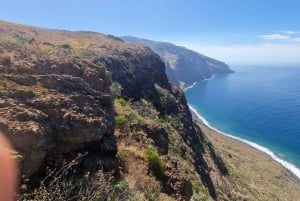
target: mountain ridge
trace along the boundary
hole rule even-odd
[[[182,46],[178,46],[171,43],[155,41],[150,41],[152,40],[138,38],[130,36],[123,36],[122,39],[130,43],[141,45],[149,46],[153,51],[157,53],[165,63],[166,67],[166,72],[169,78],[178,86],[182,89],[190,86],[194,83],[202,80],[211,78],[213,74],[227,73],[231,73],[233,72],[228,65],[215,59],[206,56]]]

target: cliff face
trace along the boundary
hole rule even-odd
[[[170,157],[177,158],[176,154],[174,155],[168,153],[170,148],[176,149],[180,148],[182,153],[180,153],[189,159],[181,159],[189,162],[194,168],[188,177],[191,179],[191,175],[195,175],[205,187],[213,198],[216,198],[217,193],[209,173],[209,167],[203,156],[204,152],[204,140],[201,131],[198,126],[194,123],[184,95],[183,91],[173,84],[169,82],[165,72],[165,65],[160,59],[158,55],[154,54],[150,49],[144,48],[142,53],[138,52],[127,52],[126,58],[111,57],[109,58],[98,57],[93,61],[98,65],[106,66],[108,70],[112,73],[112,81],[120,84],[122,89],[121,96],[133,104],[139,103],[144,100],[155,108],[151,109],[157,111],[158,116],[154,117],[142,117],[142,120],[136,124],[143,129],[141,133],[137,132],[136,135],[142,135],[153,140],[154,146],[161,151],[162,155],[168,154]],[[176,119],[179,125],[171,125],[176,130],[176,134],[162,125],[152,120],[155,118],[159,121],[167,121],[166,124],[170,126],[171,122]],[[128,137],[135,135],[135,129],[131,128],[129,123],[128,129],[132,131],[127,133],[123,128],[121,131],[128,134],[117,140],[121,144],[124,137],[128,141],[134,141]],[[177,174],[182,176],[186,174],[182,170],[176,168],[169,170],[170,175]],[[185,199],[190,199],[191,195],[187,196],[184,192],[176,198]],[[166,176],[163,188],[168,188],[168,182],[171,176]],[[175,138],[176,143],[171,143],[168,139],[172,137]],[[151,145],[146,143],[142,147],[146,148]],[[122,114],[120,114],[130,117],[129,113]],[[173,163],[170,159],[166,162]],[[150,105],[142,105],[146,108]],[[174,190],[173,194],[179,193]],[[133,110],[137,109],[133,105]],[[136,123],[133,120],[132,124]],[[163,189],[167,192],[170,191]],[[124,150],[129,151],[125,148]],[[135,117],[137,119],[141,118]]]
[[[110,57],[101,57],[97,56],[93,61],[95,64],[105,66],[112,74],[112,80],[121,84],[123,88],[122,92],[122,96],[124,96],[138,100],[142,98],[153,98],[156,94],[155,86],[156,84],[165,89],[170,90],[170,84],[168,83],[167,76],[165,73],[164,63],[160,60],[159,56],[154,54],[151,50],[147,48],[137,47],[138,51],[132,52],[126,51],[121,53],[122,57],[114,55]]]
[[[165,72],[165,65],[156,54],[146,47],[128,44],[117,38],[96,33],[88,32],[72,32],[42,29],[7,23],[0,22],[1,35],[0,44],[0,128],[11,141],[20,156],[21,173],[28,176],[37,174],[39,170],[44,170],[45,166],[57,166],[65,160],[71,160],[79,153],[86,153],[80,162],[80,168],[90,171],[100,165],[106,170],[115,170],[120,173],[133,191],[142,193],[145,199],[150,198],[144,191],[153,189],[158,192],[156,198],[163,200],[163,196],[168,195],[169,199],[188,200],[193,196],[203,196],[217,198],[217,193],[210,174],[210,168],[204,156],[205,149],[204,145],[205,141],[199,128],[194,123],[183,93],[178,87],[170,83]],[[165,165],[161,172],[155,174],[155,183],[148,184],[154,177],[150,172],[152,166],[147,166],[147,160],[143,153],[150,148],[155,148],[158,152],[162,161]],[[110,87],[112,82],[120,85],[120,92],[114,102]],[[193,185],[197,186],[197,192],[193,189]]]
[[[149,47],[160,56],[165,63],[166,67],[166,72],[169,78],[178,86],[183,89],[191,85],[195,82],[205,79],[209,79],[213,74],[224,73],[229,73],[233,72],[229,67],[229,66],[224,63],[208,57],[183,47],[177,46],[171,43],[159,42],[127,36],[122,38],[126,41],[136,44],[148,46]]]
[[[20,158],[21,173],[30,176],[49,163],[58,164],[78,150],[87,150],[97,156],[99,161],[109,161],[104,158],[110,158],[110,162],[103,165],[108,168],[117,167],[116,155],[117,151],[116,143],[113,135],[114,125],[114,117],[113,100],[110,93],[111,73],[103,66],[92,64],[91,54],[105,54],[101,52],[103,47],[92,47],[96,44],[105,46],[115,42],[103,35],[92,33],[75,33],[42,29],[0,22],[1,33],[0,48],[0,128],[8,137],[17,151]]]

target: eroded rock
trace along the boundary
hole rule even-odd
[[[110,77],[110,73],[106,71],[104,67],[98,66],[87,61],[82,61],[69,59],[64,61],[51,61],[53,60],[42,61],[30,68],[26,65],[23,69],[11,67],[8,69],[1,69],[0,74],[1,81],[0,92],[0,129],[5,133],[21,156],[21,168],[22,174],[31,175],[39,169],[47,155],[56,154],[65,154],[73,151],[93,142],[98,141],[101,148],[101,141],[106,142],[105,138],[110,139],[113,134],[113,122],[114,117],[113,110],[112,99],[109,93]],[[102,146],[116,154],[117,151],[115,142],[111,141],[108,148],[107,142]]]

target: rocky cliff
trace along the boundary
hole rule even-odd
[[[97,64],[106,66],[109,71],[112,72],[112,80],[120,84],[122,89],[120,96],[132,104],[144,101],[148,103],[142,107],[148,108],[147,104],[153,105],[152,110],[157,111],[158,116],[153,116],[145,117],[137,124],[142,128],[142,132],[140,133],[127,125],[131,132],[126,134],[124,138],[127,138],[138,133],[152,139],[154,144],[158,150],[162,150],[163,155],[167,153],[169,148],[180,148],[183,155],[187,157],[186,161],[192,165],[194,169],[188,177],[195,174],[207,189],[209,193],[212,197],[216,198],[216,191],[210,176],[208,165],[203,157],[204,148],[203,145],[203,137],[200,129],[194,124],[184,95],[182,91],[168,80],[165,71],[165,65],[160,59],[158,55],[154,54],[150,49],[145,48],[143,53],[137,56],[136,52],[127,54],[126,59],[115,58],[102,58],[98,57],[93,61]],[[187,175],[176,168],[168,170],[173,174]],[[165,145],[163,143],[173,136],[177,142],[170,142]],[[167,124],[177,130],[175,133],[165,127]],[[164,121],[166,125],[158,123],[152,119]],[[177,121],[178,125],[172,125],[171,121]],[[145,143],[144,148],[151,144]],[[130,116],[130,113],[124,113],[126,115]],[[160,128],[157,133],[156,127]],[[179,157],[175,155],[173,159]],[[187,196],[184,192],[182,196]],[[192,194],[187,197],[190,199]],[[173,161],[169,159],[170,164]],[[176,162],[180,164],[183,162]],[[139,117],[134,118],[139,119]],[[172,154],[167,155],[172,156]],[[170,178],[165,179],[169,180]]]
[[[70,182],[74,186],[79,183],[81,187],[72,188],[70,195],[62,195],[61,191],[67,184],[60,180],[54,190],[42,187],[39,191],[50,196],[45,200],[57,200],[57,195],[62,200],[69,200],[72,194],[72,200],[80,200],[82,181],[78,182],[78,172],[83,172],[83,179],[89,178],[87,175],[100,167],[107,171],[114,170],[117,176],[126,182],[126,198],[163,200],[217,199],[220,190],[216,189],[210,172],[212,167],[222,176],[226,175],[226,168],[219,157],[214,154],[212,159],[217,165],[210,165],[207,161],[206,142],[199,127],[194,123],[182,91],[168,80],[163,62],[150,48],[126,43],[117,37],[90,32],[74,32],[51,30],[0,22],[0,128],[11,141],[19,156],[21,173],[36,179],[40,178],[46,167],[57,167],[73,160],[80,153],[84,153],[73,172],[58,178],[72,178],[76,171],[76,181]],[[120,187],[118,183],[110,192],[100,188],[91,192],[92,195],[116,196]],[[100,181],[105,182],[102,176],[97,184],[91,186],[96,188]],[[91,178],[99,178],[98,174]],[[31,194],[31,199],[37,194]],[[213,153],[213,147],[209,152]],[[55,189],[61,189],[57,193]],[[84,192],[89,192],[86,188]]]
[[[0,65],[0,109],[0,128],[9,137],[20,156],[22,174],[31,175],[37,171],[44,163],[46,158],[56,155],[62,157],[62,154],[69,153],[89,144],[97,142],[100,148],[108,140],[113,139],[114,121],[114,111],[109,88],[111,83],[111,74],[102,66],[98,66],[87,60],[75,58],[66,54],[69,47],[62,47],[64,40],[57,37],[68,33],[53,31],[46,32],[52,37],[48,39],[44,34],[45,30],[9,24],[1,22],[1,35],[0,50],[2,61]],[[115,155],[117,151],[116,146],[112,146],[110,154]],[[58,57],[59,51],[66,52],[62,57]],[[61,40],[62,44],[57,43],[51,39]],[[6,57],[9,63],[3,62]]]
[[[213,74],[224,73],[229,73],[233,72],[228,65],[224,63],[200,54],[184,47],[174,45],[174,44],[163,42],[154,41],[143,39],[127,36],[121,38],[131,43],[148,46],[155,52],[158,54],[165,63],[166,67],[166,72],[169,78],[178,86],[183,89],[191,85],[195,82],[205,79],[211,78]]]

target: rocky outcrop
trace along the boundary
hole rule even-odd
[[[211,78],[213,74],[225,73],[229,73],[233,72],[229,67],[229,66],[224,63],[200,54],[184,47],[174,45],[174,44],[149,40],[137,38],[129,36],[124,36],[126,37],[121,37],[126,41],[136,44],[148,46],[155,52],[159,55],[164,62],[166,66],[166,72],[169,78],[178,86],[182,89],[186,88],[194,83],[202,80]]]
[[[142,130],[146,133],[148,138],[150,138],[154,141],[156,146],[158,147],[158,151],[161,155],[165,155],[168,154],[168,146],[169,142],[167,129],[163,126],[158,124],[153,124],[152,122],[150,123],[146,123],[142,125]]]
[[[141,48],[141,50],[137,52],[133,52],[125,51],[120,53],[122,57],[111,56],[99,57],[95,58],[93,62],[98,65],[103,65],[111,72],[113,81],[117,82],[122,85],[122,96],[138,100],[142,98],[146,98],[151,99],[156,97],[157,93],[155,89],[155,84],[165,89],[170,89],[167,76],[165,73],[165,67],[159,56],[155,54],[148,48]]]
[[[49,60],[37,62],[30,65],[23,64],[18,66],[12,66],[8,68],[0,65],[0,128],[5,133],[21,156],[21,169],[23,174],[30,175],[36,172],[42,164],[47,155],[68,153],[80,148],[84,145],[97,141],[106,141],[103,139],[112,135],[113,131],[113,120],[114,118],[112,100],[109,93],[110,79],[110,73],[103,67],[95,65],[86,61],[71,60],[55,61]],[[116,146],[112,146],[111,154],[116,154]]]
[[[190,180],[177,171],[173,169],[168,169],[164,175],[163,178],[164,185],[164,189],[163,190],[168,194],[174,194],[174,197],[176,197],[176,200],[182,200],[186,201],[190,200],[193,194],[192,184]]]

